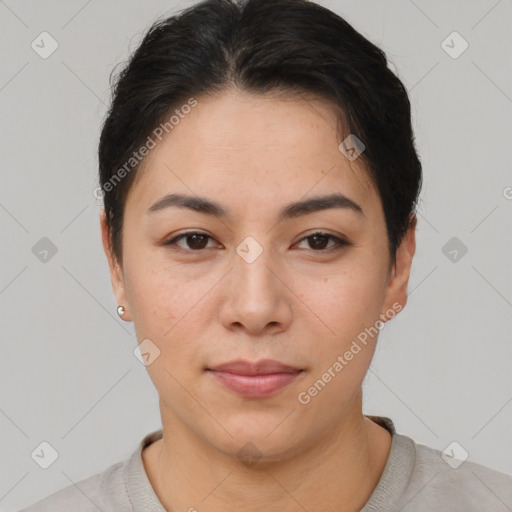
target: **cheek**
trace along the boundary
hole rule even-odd
[[[215,283],[214,279],[189,279],[176,269],[170,269],[147,263],[140,269],[127,273],[127,294],[133,314],[133,319],[138,341],[149,339],[160,349],[160,355],[154,366],[167,368],[172,374],[182,374],[184,368],[198,367],[198,340],[204,339],[204,332],[207,328],[206,324],[210,318],[205,312],[206,296]],[[147,367],[151,375],[154,371],[153,364]]]
[[[126,286],[127,297],[132,309],[135,327],[142,337],[155,338],[163,341],[167,334],[171,332],[174,326],[184,314],[177,298],[179,292],[175,283],[171,283],[154,274],[137,271],[131,273]]]
[[[125,283],[127,299],[131,308],[136,329],[145,337],[154,337],[165,342],[165,338],[172,333],[174,328],[193,306],[193,299],[197,292],[200,293],[198,282],[194,281],[185,282],[183,275],[177,268],[169,268],[168,264],[159,260],[152,251],[148,251],[140,256],[133,256],[125,262]]]
[[[332,423],[338,421],[340,412],[346,410],[359,391],[375,351],[376,334],[375,325],[380,313],[383,297],[376,274],[369,272],[358,272],[352,268],[352,272],[329,278],[322,288],[317,288],[315,294],[315,311],[324,323],[317,325],[312,315],[309,322],[310,340],[317,340],[316,344],[310,346],[315,354],[313,357],[314,363],[310,377],[301,388],[301,404],[308,402],[304,410],[311,418],[322,416]]]
[[[364,325],[369,320],[377,320],[385,295],[385,284],[382,278],[382,273],[378,268],[367,265],[348,265],[320,281],[318,279],[303,281],[303,289],[300,296],[313,305],[311,309],[321,318],[326,318],[326,323],[335,331],[341,330],[345,331],[358,326]]]
[[[303,282],[300,297],[309,307],[312,313],[308,315],[310,319],[309,329],[320,333],[317,338],[321,338],[322,342],[315,344],[319,367],[316,371],[322,371],[332,365],[338,356],[351,349],[358,354],[352,358],[357,363],[351,363],[350,366],[364,368],[371,360],[376,333],[375,326],[380,314],[385,295],[385,286],[378,268],[367,265],[353,265],[320,280]],[[352,346],[354,340],[359,340],[360,350]],[[368,351],[367,346],[372,348]]]

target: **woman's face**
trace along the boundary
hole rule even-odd
[[[215,97],[198,98],[198,103],[145,159],[143,171],[129,193],[125,207],[122,272],[114,264],[108,249],[106,224],[102,220],[102,232],[118,303],[126,307],[125,319],[134,321],[138,342],[146,341],[149,375],[158,390],[163,422],[176,431],[183,428],[197,440],[226,454],[236,455],[249,441],[260,456],[274,461],[304,449],[329,435],[335,435],[347,419],[361,414],[360,387],[374,352],[376,328],[405,306],[407,281],[414,248],[413,228],[398,252],[396,272],[390,266],[385,220],[380,198],[356,160],[351,161],[339,150],[335,116],[328,104],[297,99],[280,100],[231,91]],[[270,377],[237,377],[210,369],[237,360],[256,362],[269,359],[302,371]],[[312,199],[334,195],[343,196],[355,204],[340,201],[325,208],[305,204]],[[186,199],[151,208],[169,194],[178,194]],[[200,208],[199,199],[217,205]]]

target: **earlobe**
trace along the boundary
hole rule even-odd
[[[110,240],[110,233],[106,218],[105,210],[103,208],[100,213],[100,227],[103,247],[108,263],[113,291],[116,297],[116,301],[118,305],[117,310],[119,317],[126,321],[132,321],[128,310],[124,282],[124,278],[122,270],[113,253]],[[120,308],[122,307],[123,315],[120,314]]]
[[[400,304],[400,310],[405,307],[408,298],[407,289],[414,254],[416,249],[415,236],[415,232],[417,221],[416,216],[412,214],[409,228],[398,249],[396,255],[396,262],[390,274],[391,276],[388,283],[382,314],[386,321],[390,319],[388,313],[393,310],[392,318],[395,314],[397,304]]]

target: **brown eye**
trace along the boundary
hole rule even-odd
[[[190,234],[185,237],[188,246],[193,249],[201,249],[205,248],[205,243],[209,237],[205,235],[199,234]]]
[[[180,250],[192,252],[198,252],[206,248],[208,240],[213,238],[208,235],[198,232],[187,232],[189,233],[184,233],[165,243],[166,247],[167,246],[177,245]],[[185,246],[177,244],[182,240],[186,241],[185,242]]]
[[[314,233],[303,238],[300,243],[306,241],[311,249],[317,252],[328,252],[331,250],[335,250],[343,246],[350,245],[347,241],[334,236],[327,233],[317,232],[319,233]],[[334,245],[328,246],[329,241],[333,241]]]
[[[329,236],[319,235],[314,235],[310,237],[307,237],[312,248],[316,250],[317,249],[321,250],[325,249],[328,243],[330,238]]]

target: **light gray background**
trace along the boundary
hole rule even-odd
[[[0,369],[0,510],[12,512],[129,456],[145,433],[160,427],[157,395],[144,367],[131,353],[137,344],[132,325],[119,321],[99,231],[100,201],[95,198],[98,135],[110,96],[108,81],[113,66],[126,60],[156,17],[193,4],[189,1],[0,1],[0,90],[2,159],[0,198],[1,252],[0,281],[1,348]],[[320,2],[340,14],[386,52],[410,92],[417,143],[424,168],[424,180],[408,306],[381,333],[377,353],[365,383],[365,413],[391,416],[399,432],[441,450],[455,439],[469,452],[469,459],[512,475],[512,205],[511,140],[512,92],[510,58],[512,0],[434,1],[333,0]],[[60,453],[56,462],[44,471],[31,459],[31,452],[44,440]],[[30,46],[42,31],[48,31],[60,46],[48,59],[42,59]],[[453,60],[440,45],[455,30],[470,44],[466,52]],[[31,251],[40,238],[47,237],[59,248],[57,254],[44,264]],[[468,246],[468,253],[454,263],[441,250],[453,236]]]

